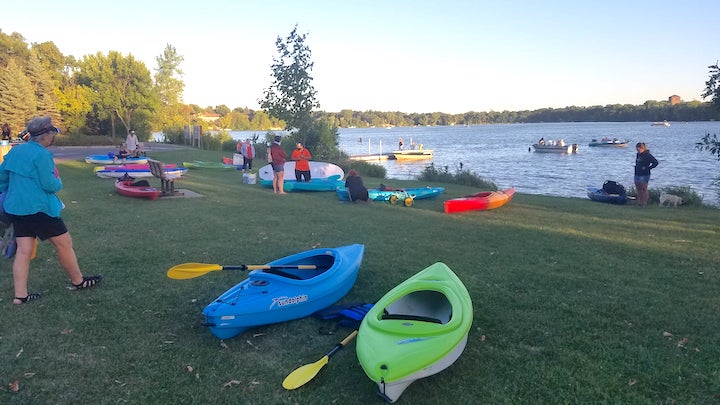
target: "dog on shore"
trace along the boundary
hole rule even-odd
[[[665,192],[661,192],[659,200],[659,206],[664,206],[667,202],[667,207],[671,204],[675,207],[676,207],[683,204],[683,199],[679,196],[671,194]]]

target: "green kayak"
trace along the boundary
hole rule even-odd
[[[438,262],[423,270],[394,288],[381,298],[366,315],[361,324],[357,337],[356,352],[361,365],[368,377],[378,385],[380,395],[390,402],[395,402],[413,381],[435,374],[453,364],[463,351],[473,318],[472,301],[466,288],[454,272],[443,263]]]
[[[236,170],[237,168],[236,166],[220,162],[202,161],[197,160],[192,162],[183,162],[183,166],[187,168],[196,169],[215,169],[232,170]]]

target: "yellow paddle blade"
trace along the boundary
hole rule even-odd
[[[216,264],[192,263],[186,263],[174,266],[167,271],[167,276],[172,279],[188,279],[198,277],[212,271],[222,270],[223,266]]]
[[[298,388],[313,379],[317,373],[329,362],[329,356],[326,355],[316,362],[304,365],[291,372],[284,380],[282,384],[283,388],[290,390]]]

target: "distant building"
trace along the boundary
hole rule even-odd
[[[673,95],[669,97],[668,101],[670,105],[675,105],[681,102],[682,101],[680,96],[676,95]]]
[[[216,113],[201,113],[196,117],[200,120],[205,122],[214,123],[219,119],[221,118],[221,115]]]

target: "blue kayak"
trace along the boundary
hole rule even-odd
[[[205,324],[217,338],[226,339],[236,336],[253,327],[292,320],[304,317],[334,304],[347,294],[354,284],[363,258],[364,246],[360,243],[336,248],[319,248],[288,256],[266,264],[272,266],[315,265],[317,269],[311,270],[290,269],[285,267],[250,271],[249,277],[222,294],[204,309]]]
[[[308,182],[299,182],[295,180],[284,180],[284,191],[334,191],[339,187],[344,187],[344,181],[340,180],[341,175],[336,175],[325,178],[313,178]],[[261,179],[260,184],[264,187],[272,188],[272,180],[267,180]]]
[[[594,201],[620,205],[626,204],[627,200],[627,197],[625,193],[616,194],[612,194],[608,193],[601,188],[589,187],[587,189],[587,194],[590,199]]]
[[[389,190],[373,189],[368,189],[369,200],[378,201],[389,201],[393,195],[400,199],[401,198],[409,197],[413,199],[423,199],[432,198],[442,194],[446,190],[442,187],[428,187]],[[336,189],[337,197],[342,201],[350,201],[348,190],[343,187]]]
[[[147,164],[149,160],[145,157],[127,157],[123,159],[119,158],[116,159],[112,153],[102,155],[90,155],[85,157],[86,163],[97,164],[102,164],[106,165],[111,164],[116,164],[120,162],[127,164]]]

